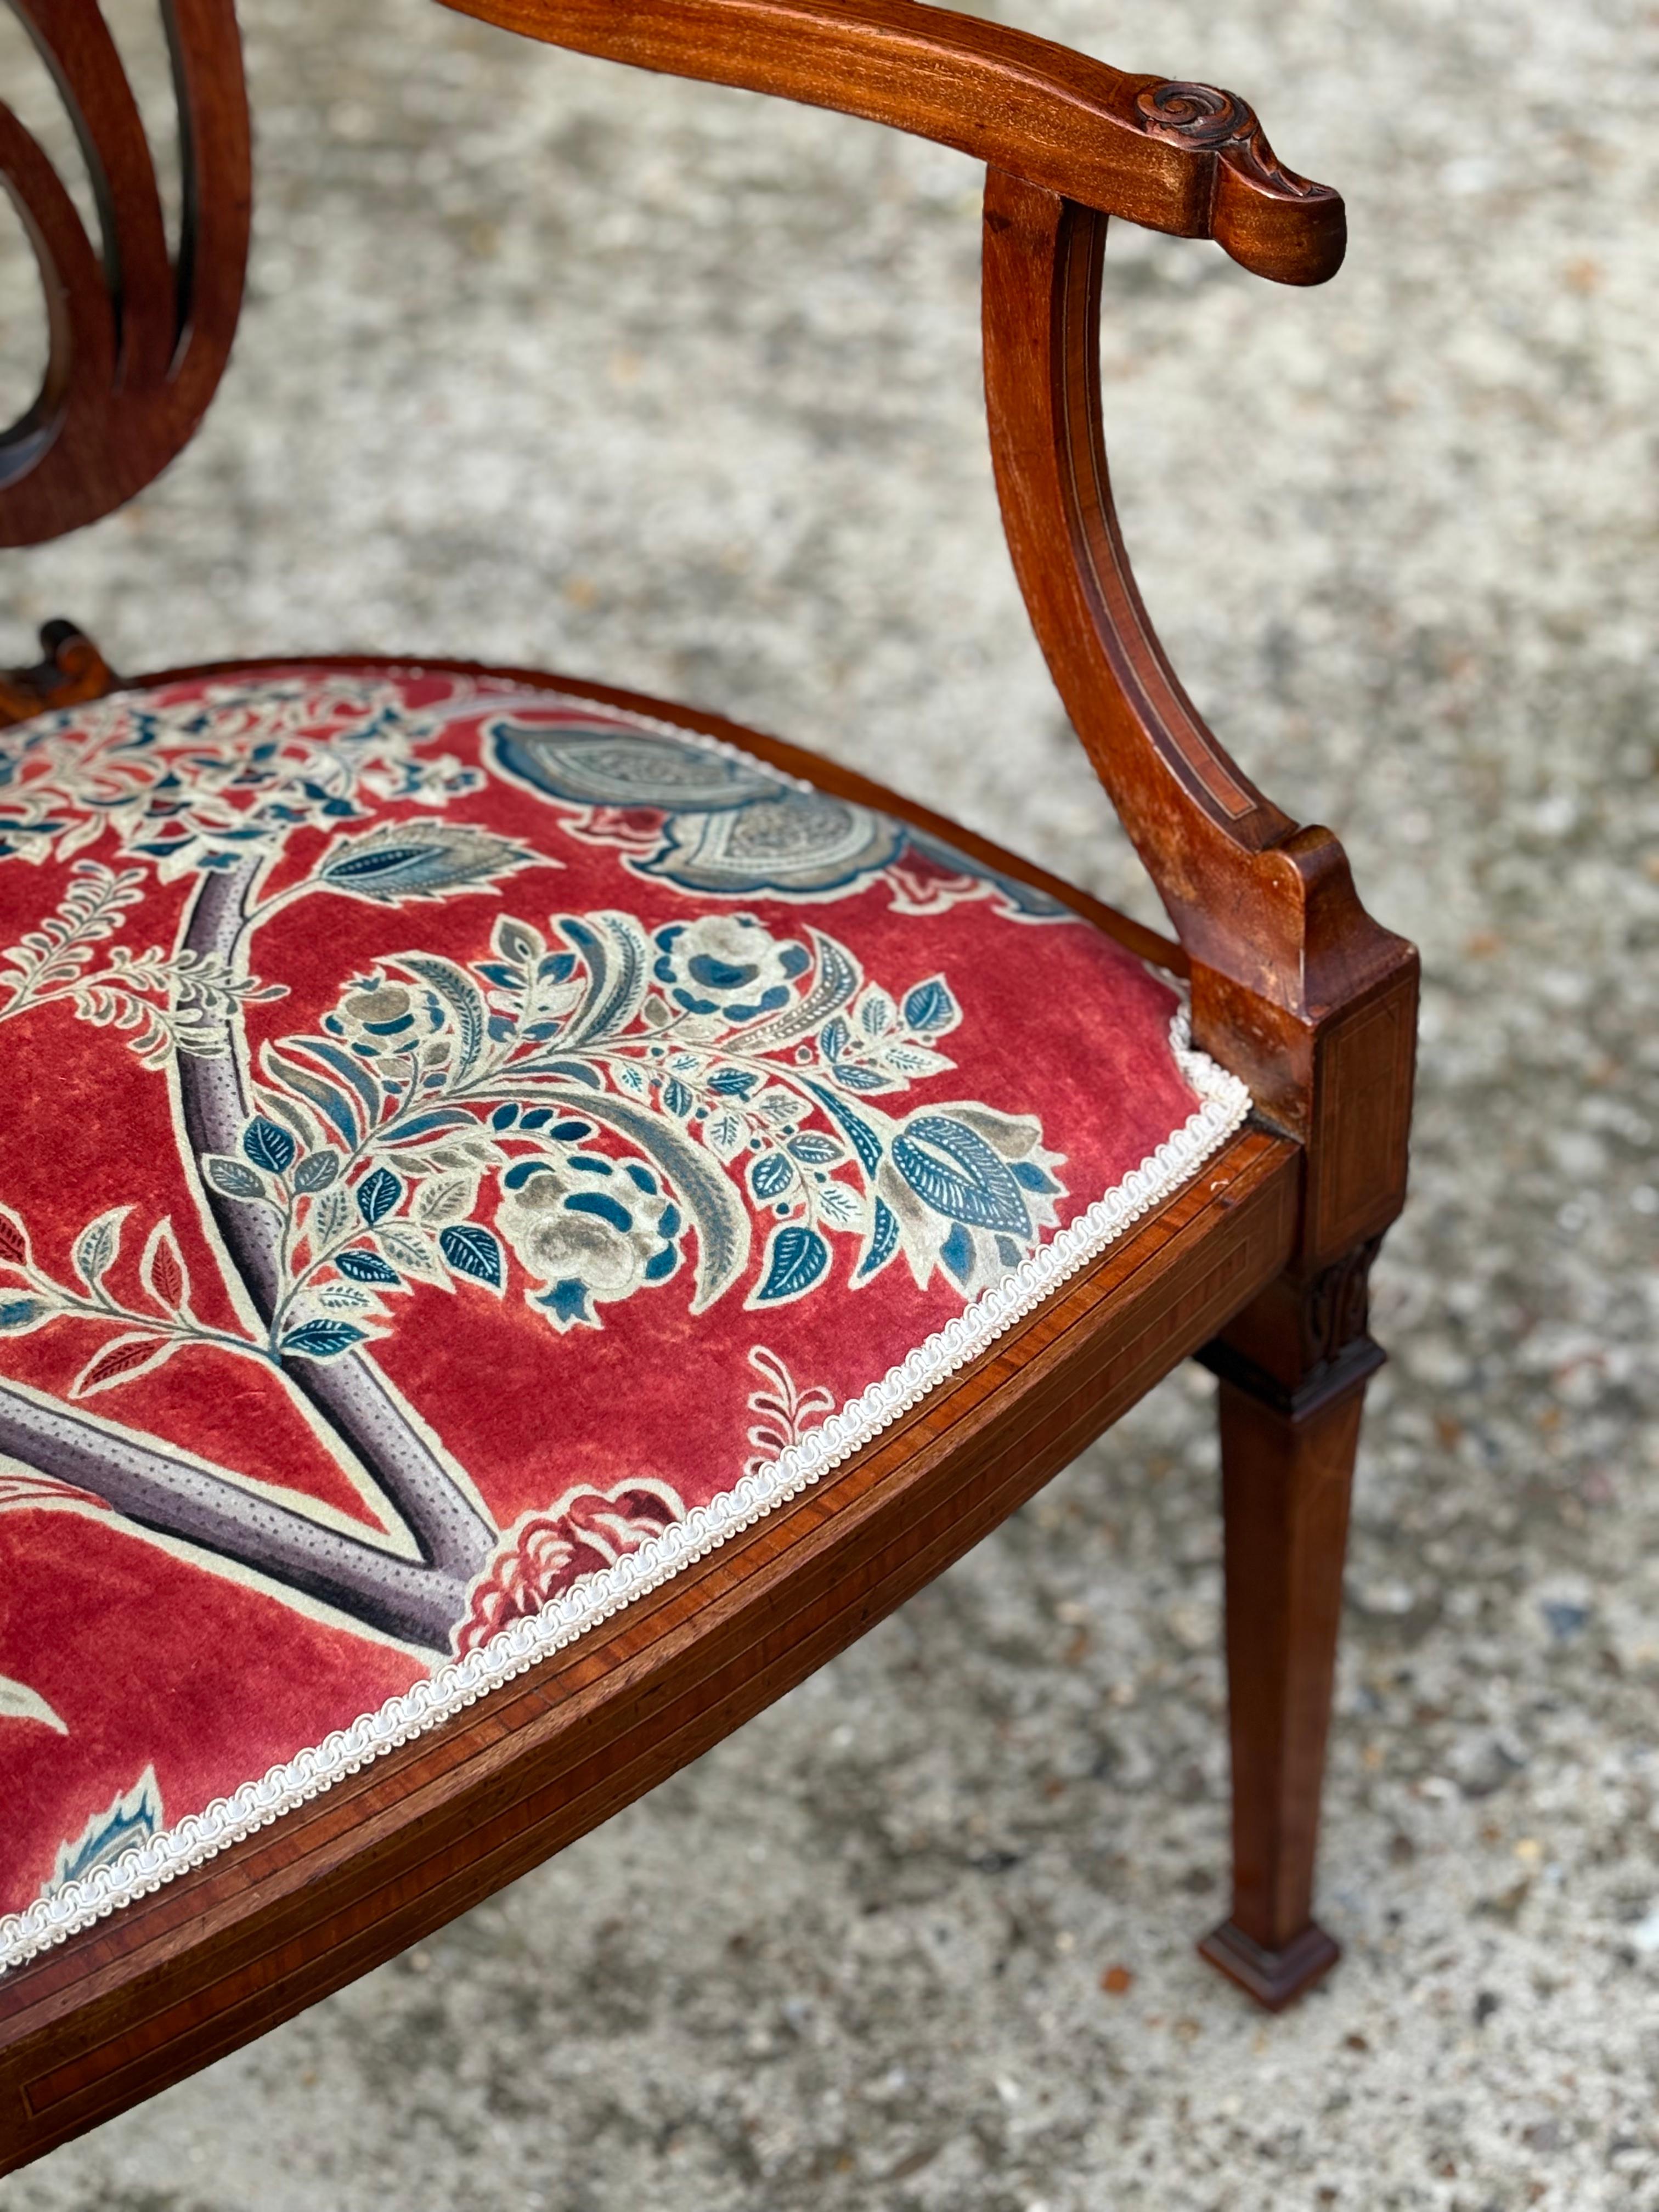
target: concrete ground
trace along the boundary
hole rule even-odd
[[[3,2212],[1258,2212],[1258,2208],[1659,2208],[1659,1473],[1654,1440],[1658,1270],[1653,308],[1655,14],[1639,0],[1243,0],[1010,1],[1009,15],[1131,66],[1230,83],[1257,101],[1285,157],[1349,195],[1351,264],[1328,290],[1298,295],[1251,281],[1209,246],[1115,234],[1106,298],[1107,412],[1130,540],[1186,680],[1257,777],[1294,811],[1340,827],[1375,911],[1423,944],[1428,971],[1414,1200],[1379,1267],[1377,1328],[1395,1357],[1376,1387],[1361,1470],[1323,1863],[1323,1910],[1348,1956],[1325,1990],[1268,2022],[1197,1962],[1190,1944],[1221,1907],[1225,1814],[1211,1386],[1181,1376],[952,1573],[738,1738],[533,1877],[258,2045],[0,2186]],[[175,471],[125,514],[40,555],[0,556],[9,659],[39,617],[76,614],[124,666],[286,647],[432,650],[559,665],[713,705],[870,767],[1120,900],[1145,896],[1046,683],[1000,545],[977,394],[975,173],[964,160],[832,118],[637,76],[514,42],[412,0],[247,0],[263,196],[250,310],[217,412]]]

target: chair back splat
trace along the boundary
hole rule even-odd
[[[248,113],[234,0],[160,0],[175,71],[184,198],[179,254],[170,260],[154,162],[122,61],[94,0],[9,0],[44,58],[70,116],[93,185],[100,233],[95,246],[43,149],[9,109],[0,105],[0,172],[38,258],[48,306],[49,356],[42,390],[30,410],[0,437],[0,546],[38,543],[100,519],[145,488],[190,441],[210,401],[228,356],[240,313],[249,236],[252,185]]]

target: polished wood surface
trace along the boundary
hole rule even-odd
[[[1365,914],[1332,833],[1299,826],[1248,779],[1188,701],[1145,615],[1111,503],[1097,389],[1101,266],[1109,215],[1219,243],[1249,269],[1294,284],[1323,281],[1342,258],[1342,203],[1280,167],[1244,103],[1209,86],[1122,73],[1006,27],[902,0],[453,0],[463,10],[553,45],[843,110],[951,144],[986,161],[983,310],[988,422],[1006,529],[1023,594],[1063,702],[1172,919],[1172,942],[871,781],[711,714],[534,671],[495,672],[689,722],[842,793],[920,823],[974,856],[1060,896],[1139,955],[1190,980],[1196,1040],[1250,1083],[1259,1117],[1182,1191],[967,1370],[811,1492],[477,1708],[0,1981],[0,2170],[22,2162],[262,2032],[509,1881],[719,1740],[947,1565],[1190,1352],[1221,1374],[1234,1817],[1233,1906],[1205,1954],[1264,2005],[1283,2005],[1331,1964],[1336,1948],[1312,1916],[1315,1856],[1351,1472],[1364,1382],[1380,1357],[1365,1328],[1365,1272],[1404,1197],[1414,1044],[1416,953]],[[172,0],[187,151],[185,250],[170,267],[137,111],[94,0],[15,0],[53,68],[100,184],[100,252],[33,140],[0,109],[0,167],[40,256],[51,307],[52,362],[39,403],[0,442],[0,544],[38,542],[105,514],[150,480],[189,438],[225,363],[240,300],[248,222],[247,122],[231,0]],[[0,679],[0,723],[101,693],[113,679],[85,635],[51,624],[39,663]]]
[[[1280,2009],[1335,1963],[1340,1948],[1313,1917],[1314,1880],[1325,1753],[1336,1657],[1352,1481],[1364,1387],[1384,1356],[1368,1333],[1367,1282],[1375,1240],[1312,1272],[1296,1263],[1237,1314],[1200,1356],[1219,1376],[1231,1747],[1233,1778],[1233,1891],[1229,1917],[1200,1945],[1204,1955],[1269,2009]]]
[[[59,618],[45,623],[39,631],[42,659],[33,665],[0,672],[0,728],[58,708],[75,705],[104,696],[118,681],[95,645],[70,622]]]
[[[100,238],[94,246],[70,195],[34,137],[0,104],[0,173],[39,262],[48,310],[49,356],[42,391],[25,416],[0,434],[0,546],[33,544],[98,520],[146,486],[185,446],[202,419],[226,364],[240,312],[252,210],[249,121],[233,0],[161,0],[178,88],[183,198],[180,252],[170,259],[154,161],[119,54],[95,0],[9,0],[49,69],[76,131],[97,200]]]
[[[1215,239],[1244,266],[1281,283],[1316,284],[1335,273],[1346,247],[1345,211],[1339,195],[1283,167],[1246,102],[1213,87],[1123,72],[1029,33],[915,0],[443,0],[446,5],[530,37],[628,64],[763,92],[866,118],[949,145],[1090,206],[1178,236]]]
[[[1388,1224],[1403,1203],[1417,981],[1415,950],[1372,921],[1358,901],[1341,846],[1327,829],[1299,826],[1255,787],[1201,720],[1175,676],[1137,590],[1111,498],[1100,408],[1098,343],[1105,217],[994,168],[988,175],[984,214],[983,309],[988,420],[1004,522],[1019,584],[1059,693],[1191,959],[1194,1039],[1245,1078],[1260,1104],[1310,1149],[1307,1249],[1327,1257]]]

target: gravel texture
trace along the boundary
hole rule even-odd
[[[1349,195],[1351,263],[1329,289],[1300,295],[1249,280],[1211,247],[1115,233],[1106,290],[1106,404],[1127,528],[1177,665],[1255,775],[1295,812],[1340,828],[1374,910],[1423,944],[1428,969],[1413,1201],[1379,1266],[1377,1332],[1392,1348],[1363,1449],[1323,1864],[1323,1913],[1348,1953],[1328,1987],[1277,2022],[1256,2015],[1190,1949],[1220,1906],[1225,1814],[1210,1384],[1182,1376],[945,1578],[736,1739],[544,1870],[300,2021],[0,2186],[3,2212],[1030,2212],[1659,2207],[1659,1492],[1652,1345],[1659,1316],[1653,399],[1654,11],[1637,0],[1320,0],[1127,7],[1019,0],[1018,20],[1126,64],[1231,84],[1258,101],[1285,157]],[[979,413],[974,168],[864,125],[530,48],[410,0],[248,0],[262,194],[251,306],[218,410],[185,459],[125,514],[32,556],[0,556],[8,658],[45,615],[76,615],[123,666],[285,648],[426,650],[562,666],[712,705],[868,767],[1144,912],[1147,896],[1048,689],[1001,550]]]

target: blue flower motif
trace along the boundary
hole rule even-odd
[[[656,1175],[641,1162],[617,1162],[599,1154],[576,1152],[556,1163],[539,1158],[518,1161],[501,1175],[503,1195],[495,1225],[526,1272],[544,1287],[526,1296],[561,1334],[577,1324],[600,1327],[594,1304],[625,1299],[643,1287],[666,1281],[680,1266],[683,1218]]]
[[[658,956],[653,972],[672,1000],[688,1013],[719,1016],[728,1023],[745,1023],[783,1007],[791,1000],[793,982],[811,965],[806,948],[795,940],[776,940],[751,915],[712,915],[689,923],[672,923],[655,933]]]
[[[434,993],[374,975],[362,979],[343,995],[335,1011],[324,1018],[323,1027],[359,1057],[371,1060],[409,1053],[443,1029],[443,1008]]]

